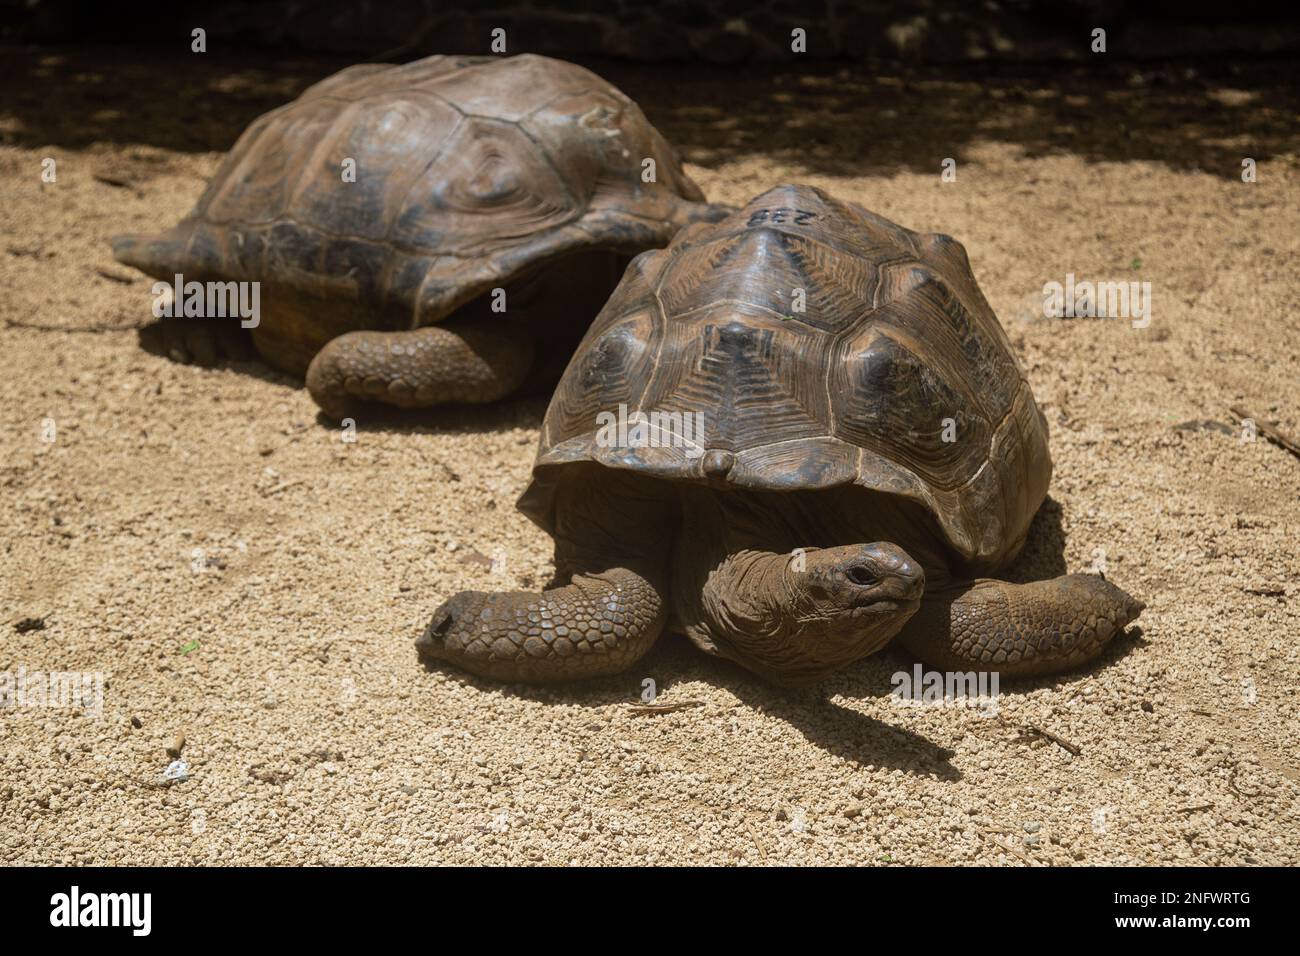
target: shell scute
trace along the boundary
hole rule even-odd
[[[472,256],[511,242],[521,241],[574,220],[581,210],[550,162],[537,161],[535,145],[516,124],[470,116],[458,124],[437,157],[412,184],[390,236],[394,242],[408,248],[455,248],[461,256]]]
[[[199,205],[203,219],[212,224],[239,223],[247,225],[272,222],[286,215],[289,198],[312,151],[327,134],[338,116],[337,106],[325,100],[313,100],[261,118],[245,132],[222,164]]]
[[[448,105],[429,97],[397,96],[385,99],[363,100],[344,109],[315,149],[288,206],[291,218],[338,234],[356,236],[378,243],[387,238],[391,223],[406,203],[407,195],[422,171],[422,163],[409,161],[420,152],[413,144],[442,141],[461,119]],[[350,180],[344,180],[345,163],[351,161]]]
[[[177,272],[263,282],[264,323],[254,338],[261,353],[283,367],[299,367],[301,361],[278,361],[284,348],[309,357],[331,337],[351,328],[406,328],[440,322],[464,304],[565,256],[596,250],[633,254],[665,244],[677,230],[695,220],[715,221],[725,210],[707,205],[670,148],[633,102],[595,74],[574,64],[529,54],[513,57],[432,57],[401,66],[369,64],[349,68],[310,87],[298,99],[260,117],[239,137],[191,214],[162,236],[118,236],[113,249],[119,260],[161,279]],[[639,163],[652,156],[658,164],[658,178],[643,182]],[[336,294],[342,295],[344,307],[317,308]],[[355,176],[345,175],[345,161],[355,161]]]
[[[574,358],[547,411],[532,485],[520,502],[524,511],[546,526],[552,494],[567,465],[585,461],[635,469],[669,480],[774,491],[810,490],[851,484],[913,500],[929,510],[951,548],[975,567],[996,564],[1018,548],[1051,478],[1046,425],[1002,329],[976,284],[963,248],[948,236],[916,233],[808,186],[773,189],[716,225],[689,229],[624,280]],[[706,427],[697,448],[599,448],[593,439],[595,417],[613,407],[600,377],[585,372],[602,334],[621,328],[617,400],[641,414],[701,414]],[[803,289],[804,311],[787,310],[794,289]],[[634,313],[635,325],[619,324]]]

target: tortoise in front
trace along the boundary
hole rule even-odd
[[[338,419],[363,399],[407,407],[496,400],[531,382],[552,384],[635,253],[665,245],[678,229],[695,220],[717,220],[729,209],[708,205],[666,142],[629,98],[591,72],[572,64],[531,54],[507,58],[434,56],[401,66],[370,64],[351,67],[310,87],[296,100],[259,118],[242,135],[189,215],[163,236],[119,236],[112,241],[115,258],[162,280],[260,282],[261,313],[250,340],[259,357],[283,371],[306,375],[308,389],[324,411]],[[235,320],[171,318],[149,328],[172,358],[204,364],[248,354],[246,335]]]
[[[918,234],[811,187],[782,185],[716,225],[692,225],[663,250],[638,255],[576,353],[549,406],[531,483],[519,507],[555,538],[556,585],[541,593],[461,592],[439,608],[417,645],[423,657],[497,679],[544,682],[614,673],[631,666],[669,623],[709,653],[728,658],[779,684],[808,684],[898,638],[906,649],[938,669],[995,670],[1006,676],[1042,674],[1084,663],[1139,614],[1143,605],[1100,577],[1076,574],[1021,585],[988,578],[1018,554],[1051,477],[1047,427],[1001,327],[977,286],[961,244],[942,234]]]

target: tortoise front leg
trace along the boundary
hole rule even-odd
[[[466,321],[402,331],[359,331],[346,333],[328,342],[313,359],[306,373],[307,388],[324,413],[337,420],[352,414],[360,401],[375,401],[408,409],[447,403],[482,403],[495,401],[514,391],[524,380],[534,359],[531,340],[498,324]]]
[[[505,681],[544,683],[602,676],[625,671],[649,649],[663,628],[667,615],[664,565],[673,528],[673,515],[663,501],[637,492],[635,480],[609,470],[567,483],[556,498],[556,579],[570,581],[539,593],[463,591],[442,604],[415,645],[425,662],[445,662],[477,675]]]
[[[1080,665],[1098,656],[1105,645],[1141,613],[1145,605],[1097,575],[1075,574],[1021,585],[987,579],[956,583],[936,593],[927,593],[920,608],[899,633],[900,643],[924,662],[942,670],[990,669],[1011,677],[1053,673]]]
[[[596,575],[576,575],[570,584],[540,593],[463,591],[440,607],[417,644],[421,659],[445,661],[477,675],[507,681],[544,683],[608,675],[623,671],[646,652],[660,633],[666,616],[664,598],[646,576],[627,568],[613,568]]]

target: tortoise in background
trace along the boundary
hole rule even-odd
[[[665,245],[678,229],[695,220],[717,220],[729,210],[707,205],[672,150],[630,99],[591,72],[572,64],[532,54],[507,58],[434,56],[401,66],[370,64],[348,68],[308,88],[299,98],[256,119],[230,151],[193,211],[170,231],[158,237],[122,236],[112,240],[115,258],[162,280],[259,281],[262,316],[250,337],[257,354],[279,370],[305,375],[312,395],[326,413],[340,418],[360,399],[407,407],[496,400],[534,379],[553,383],[634,253]],[[171,357],[211,365],[222,353],[245,358],[248,347],[235,320],[175,318],[151,327]],[[505,311],[491,309],[494,289],[505,289]],[[645,159],[655,160],[655,182],[642,182]],[[355,181],[345,181],[344,161],[355,161]]]
[[[923,661],[944,670],[996,670],[1006,677],[1050,672],[1087,662],[1144,607],[1101,577],[1075,574],[1022,585],[990,579],[1017,555],[1049,484],[1048,428],[1002,329],[976,284],[963,247],[945,235],[916,233],[810,187],[781,185],[716,225],[692,225],[664,249],[635,257],[613,297],[588,332],[550,402],[533,476],[519,508],[555,537],[556,585],[542,593],[462,592],[441,606],[417,644],[422,657],[502,680],[549,681],[617,673],[638,660],[669,622],[700,647],[779,683],[804,685],[879,649],[895,636]],[[636,422],[628,408],[647,416],[623,436],[597,425],[603,412]],[[704,429],[686,429],[687,413],[703,413]]]

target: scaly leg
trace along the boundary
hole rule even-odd
[[[410,409],[448,403],[484,403],[497,400],[514,391],[523,382],[532,363],[534,350],[531,341],[505,325],[465,321],[401,331],[351,331],[328,342],[317,354],[307,370],[306,383],[310,393],[325,414],[337,420],[354,413],[360,401],[373,401]]]
[[[141,328],[138,333],[139,342],[146,351],[165,356],[175,362],[211,368],[224,359],[234,361],[247,361],[255,356],[250,334],[236,318],[222,317],[209,318],[176,316],[162,318]]]
[[[544,683],[602,676],[624,671],[647,651],[661,632],[667,617],[665,562],[672,536],[673,516],[665,502],[646,493],[634,479],[594,466],[589,479],[570,481],[556,498],[556,579],[570,582],[539,593],[463,591],[441,605],[416,645],[422,660],[443,661],[477,675],[508,681]]]
[[[1075,667],[1097,657],[1105,645],[1141,613],[1145,606],[1099,576],[1076,574],[1021,585],[988,579],[957,583],[934,594],[927,593],[917,613],[907,622],[898,638],[903,646],[926,663],[943,670],[993,669],[1008,677],[1048,674]]]

